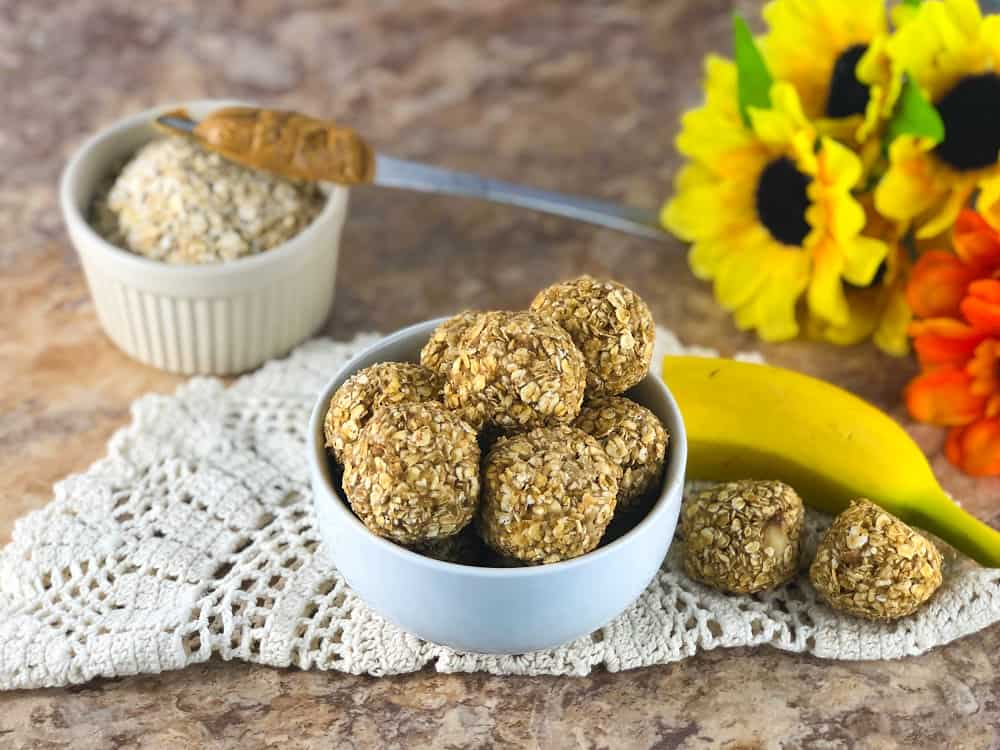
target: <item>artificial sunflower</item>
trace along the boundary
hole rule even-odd
[[[866,165],[872,163],[879,155],[882,126],[891,115],[902,85],[902,74],[887,52],[888,32],[884,0],[773,0],[762,11],[769,28],[760,44],[775,79],[789,81],[799,94],[805,114],[814,121],[821,132],[850,144],[857,149]]]
[[[707,62],[706,105],[685,115],[677,142],[678,150],[692,160],[678,173],[674,197],[665,205],[661,216],[664,225],[678,236],[693,243],[688,260],[697,277],[714,280],[715,298],[733,314],[740,329],[755,329],[762,339],[773,341],[794,338],[799,332],[795,306],[804,293],[810,314],[834,326],[848,325],[851,313],[842,282],[867,287],[887,254],[886,242],[860,234],[866,221],[863,209],[850,193],[863,178],[860,158],[836,141],[819,135],[803,113],[795,88],[784,81],[770,87],[771,108],[749,108],[749,127],[743,121],[738,107],[737,72],[734,63],[712,56]]]
[[[893,35],[888,44],[889,54],[929,97],[944,124],[944,138],[940,143],[915,135],[900,135],[889,147],[890,166],[875,191],[876,207],[884,216],[916,228],[917,237],[933,236],[948,228],[978,189],[977,208],[1000,226],[1000,129],[996,124],[1000,117],[1000,16],[983,17],[975,0],[926,0]]]

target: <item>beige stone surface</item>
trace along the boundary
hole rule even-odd
[[[105,0],[64,3],[6,0],[0,7],[0,443],[0,542],[8,541],[15,518],[49,500],[52,482],[98,459],[111,432],[128,421],[128,404],[142,392],[172,390],[180,380],[131,362],[103,337],[57,210],[56,185],[63,160],[88,133],[117,117],[166,100],[204,96],[242,97],[340,119],[356,127],[385,152],[553,188],[654,206],[666,194],[677,162],[671,146],[680,109],[697,102],[700,58],[709,49],[724,49],[733,7],[755,14],[758,2],[712,0],[544,3],[535,0],[332,4],[275,0],[151,3]],[[771,651],[717,651],[675,665],[578,679],[421,675],[379,680],[213,662],[177,673],[94,683],[77,688],[0,695],[0,748],[274,747],[837,748],[1000,748],[1000,630],[995,628],[919,658],[890,663],[833,663]],[[345,233],[335,308],[326,332],[342,338],[361,330],[383,330],[471,307],[524,307],[539,287],[584,273],[616,277],[644,295],[657,319],[689,341],[715,346],[727,353],[759,345],[736,330],[686,268],[680,243],[657,243],[492,205],[369,189],[355,190]],[[800,342],[760,347],[771,361],[830,378],[902,417],[898,395],[913,366],[861,346],[843,350]],[[945,464],[937,429],[907,425],[930,456],[946,488],[989,522],[1000,524],[1000,482],[965,479]]]

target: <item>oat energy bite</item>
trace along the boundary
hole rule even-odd
[[[775,587],[790,580],[797,572],[805,508],[798,494],[789,486],[779,481],[740,480],[719,485],[700,493],[682,504],[681,525],[685,542],[685,569],[691,577],[724,591],[735,593],[752,593]]]
[[[444,392],[445,404],[477,429],[491,424],[509,431],[532,429],[539,426],[571,422],[579,413],[585,387],[586,373],[583,357],[566,331],[548,317],[529,312],[488,312],[481,315],[465,330],[458,347],[458,354],[448,374]]]
[[[382,362],[368,367],[354,374],[338,388],[331,399],[324,423],[324,430],[326,445],[339,463],[343,464],[345,451],[355,442],[377,408],[384,405],[440,400],[442,383],[438,375],[424,367],[412,363]]]
[[[559,425],[502,438],[488,454],[483,467],[483,494],[477,525],[485,542],[498,553],[529,563],[552,563],[586,554],[597,546],[615,510],[619,471],[595,439],[577,428]]]
[[[932,596],[942,583],[942,557],[932,542],[900,520],[866,499],[857,499],[837,517],[818,544],[816,555],[810,569],[810,578],[816,590],[833,608],[872,620],[893,620],[913,613]]]
[[[459,351],[459,344],[463,335],[482,313],[473,311],[466,311],[447,319],[436,328],[421,351],[420,364],[446,377]]]
[[[378,408],[353,447],[346,454],[343,479],[343,488],[353,511],[372,532],[404,545],[423,543],[457,534],[472,520],[479,500],[479,467],[480,455],[475,432],[455,415],[434,402],[387,405]]]
[[[155,260],[176,264],[196,264],[228,261],[266,251],[296,236],[321,212],[326,198],[315,184],[290,180],[233,163],[185,138],[169,138],[154,141],[141,148],[119,173],[106,196],[98,196],[93,209],[93,222],[98,232],[111,243]]]
[[[622,471],[619,487],[617,507],[618,512],[631,510],[656,485],[662,473],[668,438],[667,433],[657,417],[648,409],[626,398],[611,396],[586,401],[573,425],[596,438],[610,458]]]
[[[599,281],[587,275],[577,279],[552,285],[538,293],[531,305],[532,310],[550,315],[568,332],[584,356],[588,370],[587,381],[587,396],[614,395],[622,393],[643,379],[650,366],[655,338],[655,329],[651,312],[643,300],[628,288],[614,281]]]

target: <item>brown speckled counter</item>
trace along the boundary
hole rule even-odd
[[[0,542],[8,541],[15,518],[49,500],[52,482],[100,457],[109,434],[127,421],[130,400],[149,390],[170,391],[180,381],[125,359],[100,333],[79,268],[57,214],[56,185],[63,159],[87,133],[117,117],[166,100],[204,96],[243,97],[347,120],[386,152],[554,188],[654,205],[665,195],[677,163],[671,144],[680,110],[697,101],[700,58],[709,49],[725,49],[732,7],[755,15],[758,3],[711,0],[611,3],[478,2],[330,3],[259,0],[160,4],[105,0],[69,3],[8,0],[0,5],[0,421]],[[581,678],[506,678],[425,674],[387,680],[271,669],[217,661],[166,675],[96,682],[75,688],[0,695],[0,748],[272,747],[727,748],[1000,748],[1000,629],[994,628],[922,657],[889,663],[834,663],[770,651],[717,651],[671,666]],[[657,244],[529,213],[464,201],[367,189],[355,191],[345,237],[330,335],[389,329],[468,306],[524,306],[541,285],[582,272],[619,277],[648,299],[659,322],[673,328],[686,340],[733,351],[758,345],[735,329],[686,269],[680,243]],[[866,345],[845,350],[795,343],[762,348],[769,360],[830,378],[901,416],[898,394],[913,364],[884,357]],[[964,479],[945,464],[938,430],[912,426],[947,488],[983,518],[1000,524],[1000,482]]]

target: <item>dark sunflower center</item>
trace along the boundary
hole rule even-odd
[[[945,138],[935,149],[936,154],[944,161],[959,170],[973,170],[988,166],[996,162],[1000,151],[1000,77],[995,72],[964,77],[935,104],[945,126]]]
[[[758,182],[755,198],[756,211],[760,221],[777,241],[789,245],[801,245],[809,232],[809,225],[806,219],[806,211],[809,205],[807,190],[810,178],[798,170],[789,157],[781,157],[769,163],[762,172]]]
[[[869,88],[857,79],[856,66],[868,48],[866,44],[856,44],[843,51],[836,60],[831,77],[826,107],[826,116],[837,118],[864,113],[869,101]]]

